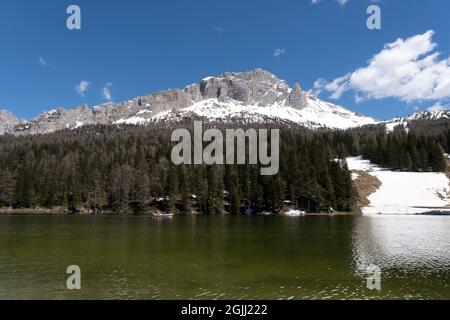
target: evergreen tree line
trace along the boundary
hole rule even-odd
[[[421,172],[426,171],[444,172],[448,165],[444,154],[450,150],[450,130],[447,126],[443,126],[437,129],[428,122],[428,130],[424,130],[424,124],[420,125],[413,125],[407,131],[404,126],[396,126],[392,132],[387,132],[384,126],[375,126],[351,130],[342,134],[341,139],[345,141],[343,153],[349,155],[361,155],[365,158],[381,166],[397,170]]]
[[[93,126],[43,135],[20,137],[0,136],[0,207],[29,208],[64,208],[71,211],[84,210],[103,212],[140,213],[158,209],[182,212],[198,212],[212,214],[227,212],[238,214],[250,209],[254,211],[281,211],[287,203],[295,204],[300,197],[314,200],[323,211],[332,208],[341,211],[351,211],[355,203],[357,196],[352,184],[351,175],[344,160],[348,156],[362,156],[380,165],[401,170],[424,171],[443,171],[447,168],[444,153],[450,150],[450,121],[436,123],[414,122],[407,131],[402,127],[398,127],[392,132],[386,132],[385,126],[369,126],[345,131],[311,130],[295,127],[281,129],[280,170],[276,176],[260,176],[260,165],[186,165],[176,166],[169,160],[174,143],[169,140],[173,129],[158,124],[150,127],[134,126]],[[220,129],[224,125],[214,124]]]
[[[6,136],[0,137],[0,207],[29,208],[63,208],[71,211],[86,210],[93,212],[139,213],[160,209],[183,213],[196,212],[211,214],[229,213],[238,214],[247,210],[280,212],[288,202],[294,204],[301,197],[316,201],[322,210],[333,208],[340,211],[350,211],[355,203],[356,194],[352,184],[351,175],[344,160],[336,160],[338,156],[334,134],[329,132],[316,132],[299,128],[281,129],[280,170],[276,176],[260,176],[260,165],[174,165],[169,158],[174,144],[170,140],[172,129],[161,126],[144,127],[140,126],[93,126],[44,135],[17,137]]]

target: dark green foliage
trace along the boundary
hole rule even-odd
[[[352,186],[350,174],[344,163],[333,161],[338,152],[345,153],[348,147],[345,141],[334,145],[332,134],[315,132],[304,129],[281,130],[280,171],[277,176],[261,176],[259,165],[227,165],[221,166],[191,165],[174,166],[170,160],[170,155],[173,145],[170,141],[171,129],[160,127],[128,127],[96,126],[44,135],[21,137],[0,136],[0,206],[12,206],[16,208],[32,208],[37,206],[50,208],[61,207],[72,211],[89,210],[94,213],[103,211],[139,213],[161,207],[165,210],[184,212],[196,211],[211,214],[219,214],[225,211],[235,214],[242,213],[245,209],[279,211],[283,209],[285,199],[294,202],[300,197],[307,197],[319,203],[324,210],[330,207],[340,210],[351,210],[355,197]]]
[[[356,155],[362,154],[363,157],[373,162],[382,166],[394,169],[406,171],[445,171],[447,166],[442,145],[449,147],[447,138],[449,137],[448,129],[437,131],[431,130],[425,131],[413,126],[408,133],[403,126],[396,127],[393,132],[387,133],[383,126],[377,127],[370,127],[348,131],[344,134],[354,141],[347,141],[346,145],[360,145],[360,153],[356,150],[349,151],[349,154]]]

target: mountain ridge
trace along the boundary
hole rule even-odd
[[[446,119],[450,119],[450,110],[434,110],[430,111],[426,111],[416,112],[408,116],[404,117],[395,117],[392,119],[388,121],[392,122],[406,122],[422,120],[437,120],[445,118]]]
[[[164,121],[177,122],[192,118],[201,118],[207,121],[258,123],[271,122],[302,125],[313,129],[318,128],[345,129],[379,123],[374,119],[349,110],[341,106],[324,101],[309,93],[305,93],[297,82],[290,88],[287,82],[278,78],[268,71],[259,68],[251,71],[241,72],[226,72],[216,77],[206,77],[198,83],[187,86],[183,89],[171,89],[160,91],[119,103],[106,103],[89,108],[86,104],[73,109],[58,108],[43,113],[31,120],[19,121],[11,112],[5,111],[0,112],[0,134],[24,135],[29,134],[44,134],[66,129],[74,129],[87,125],[101,124],[108,125],[133,124],[148,124]]]

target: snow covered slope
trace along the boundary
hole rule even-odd
[[[437,120],[450,119],[450,110],[435,110],[433,111],[417,112],[409,116],[405,117],[396,117],[390,120],[381,122],[385,124],[387,132],[392,132],[396,126],[403,126],[407,130],[410,123],[414,121],[430,121]]]
[[[435,110],[433,111],[417,112],[409,116],[405,117],[397,117],[389,121],[390,122],[408,122],[422,120],[433,120],[446,119],[450,119],[450,111],[448,110]]]
[[[450,212],[450,181],[444,173],[397,172],[381,168],[360,157],[346,159],[351,171],[364,171],[377,178],[383,184],[376,192],[369,196],[370,205],[361,209],[364,214],[421,214],[433,211],[446,211]]]
[[[139,113],[132,117],[128,118],[123,118],[115,122],[115,124],[141,124],[153,122],[172,122],[180,121],[191,118],[200,118],[210,121],[232,122],[255,123],[264,123],[271,122],[293,124],[299,124],[313,129],[323,127],[334,129],[346,129],[375,123],[374,119],[357,114],[342,107],[321,100],[310,94],[305,94],[306,98],[306,106],[300,110],[286,105],[284,100],[267,106],[251,105],[246,105],[242,102],[234,100],[222,101],[214,98],[205,100],[195,103],[189,107],[181,109],[162,112],[150,118],[146,118],[142,117],[143,112]]]

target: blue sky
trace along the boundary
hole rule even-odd
[[[447,87],[450,76],[450,23],[448,19],[450,0],[381,0],[377,1],[361,0],[323,0],[315,4],[310,0],[245,1],[183,0],[150,1],[86,0],[58,1],[0,0],[0,107],[11,111],[21,118],[31,118],[43,111],[58,107],[72,108],[84,103],[92,106],[112,99],[117,102],[167,88],[182,88],[209,75],[218,75],[226,71],[243,71],[261,67],[292,83],[300,82],[303,88],[320,93],[320,97],[345,106],[351,109],[380,119],[409,114],[418,109],[448,106],[450,93]],[[382,30],[371,30],[366,27],[366,8],[375,2],[382,9]],[[71,3],[81,7],[82,30],[69,31],[66,27],[66,9]],[[425,49],[407,61],[399,60],[405,67],[397,68],[393,54],[403,57],[411,51],[411,46]],[[397,78],[398,72],[414,69],[417,74],[406,87],[404,78]],[[372,66],[367,62],[383,50],[386,43],[394,43],[399,38],[403,40],[381,54]],[[418,91],[416,86],[422,83],[430,88],[427,92]],[[389,85],[381,85],[387,76]]]

